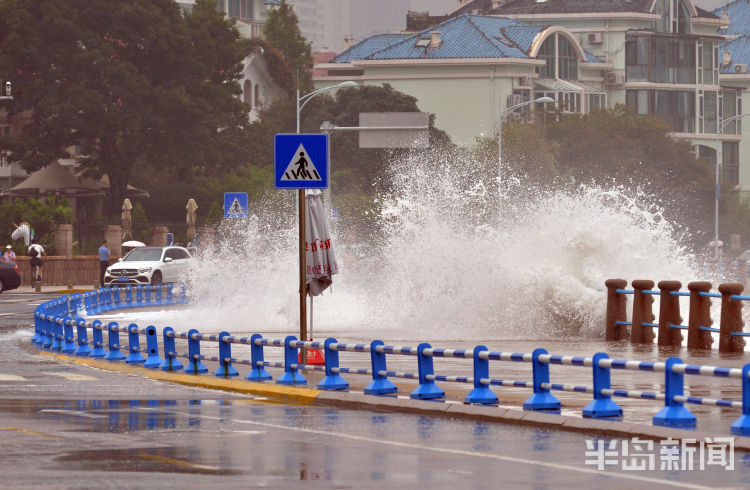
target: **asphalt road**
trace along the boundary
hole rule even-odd
[[[55,295],[17,293],[0,295],[0,440],[2,444],[2,488],[162,488],[165,484],[196,487],[341,488],[413,488],[418,487],[449,488],[601,488],[714,488],[723,487],[746,488],[750,477],[750,459],[738,452],[731,472],[716,464],[692,471],[660,471],[660,445],[651,448],[655,471],[628,471],[624,453],[611,454],[602,471],[597,468],[596,441],[583,434],[413,415],[278,404],[262,398],[183,386],[61,362],[40,354],[29,345],[31,313],[36,304]],[[623,441],[602,440],[606,445]]]

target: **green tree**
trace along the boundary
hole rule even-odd
[[[246,123],[248,107],[237,98],[243,51],[232,23],[224,19],[211,0],[198,0],[192,12],[183,14],[173,0],[135,0],[127,2],[110,2],[102,0],[62,0],[50,3],[18,0],[0,0],[0,73],[6,73],[14,82],[13,112],[31,109],[32,120],[12,142],[4,145],[13,151],[11,159],[21,161],[26,169],[35,170],[65,155],[68,148],[78,146],[85,176],[97,178],[105,174],[110,178],[109,215],[116,215],[134,173],[147,166],[181,169],[199,168],[204,171],[221,166],[237,166],[245,161],[243,127]]]
[[[57,225],[72,223],[72,212],[66,199],[58,197],[50,197],[44,202],[35,198],[26,198],[0,203],[0,230],[2,230],[3,244],[12,244],[16,254],[26,253],[26,246],[20,242],[11,243],[10,235],[21,222],[27,222],[33,228],[36,239],[44,246],[46,253],[54,255],[55,233]]]
[[[264,34],[267,41],[270,45],[276,48],[287,61],[293,74],[297,80],[300,93],[304,94],[312,90],[312,74],[313,60],[311,52],[311,45],[301,34],[298,23],[298,19],[292,7],[288,5],[286,1],[282,0],[279,7],[270,12],[264,27]]]

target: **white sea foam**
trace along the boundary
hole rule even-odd
[[[379,197],[378,238],[372,241],[372,256],[356,259],[341,248],[337,251],[341,273],[335,277],[332,291],[314,299],[314,321],[316,336],[377,338],[397,334],[399,338],[477,340],[505,338],[539,338],[553,336],[602,337],[605,304],[604,281],[609,278],[693,281],[698,278],[691,266],[692,256],[680,243],[680,231],[664,219],[656,198],[620,187],[568,186],[563,190],[530,186],[521,179],[506,179],[500,207],[494,167],[460,158],[434,155],[430,158],[409,157],[396,163],[392,172],[393,192]],[[202,253],[190,272],[192,307],[184,311],[145,314],[152,323],[212,332],[298,332],[298,280],[296,214],[293,191],[278,191],[277,199],[245,221],[234,221],[223,226],[219,241]],[[334,246],[350,241],[355,232],[341,225],[342,220],[333,222]]]

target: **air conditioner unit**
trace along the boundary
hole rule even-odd
[[[524,101],[523,100],[521,95],[513,94],[514,95],[509,95],[507,99],[507,107],[509,108],[520,104]]]
[[[748,73],[747,64],[741,63],[736,63],[734,66],[734,73],[739,74],[744,74]]]
[[[530,77],[520,77],[519,80],[519,86],[524,87],[530,87],[532,84],[532,78]]]
[[[625,81],[623,72],[610,71],[605,73],[605,84],[612,86],[618,86],[623,85]]]
[[[603,42],[602,37],[602,33],[600,32],[595,32],[593,33],[589,33],[587,38],[589,44],[600,44]]]

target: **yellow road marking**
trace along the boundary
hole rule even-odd
[[[40,433],[19,428],[15,427],[0,427],[0,430],[5,430],[17,432],[25,434],[37,436],[42,437],[47,437],[52,438],[56,437],[56,436],[48,434]]]
[[[214,466],[202,465],[180,460],[169,458],[151,455],[143,454],[138,454],[137,457],[144,459],[156,461],[180,466],[184,466],[199,469],[209,470],[214,471],[218,471],[221,469]]]

